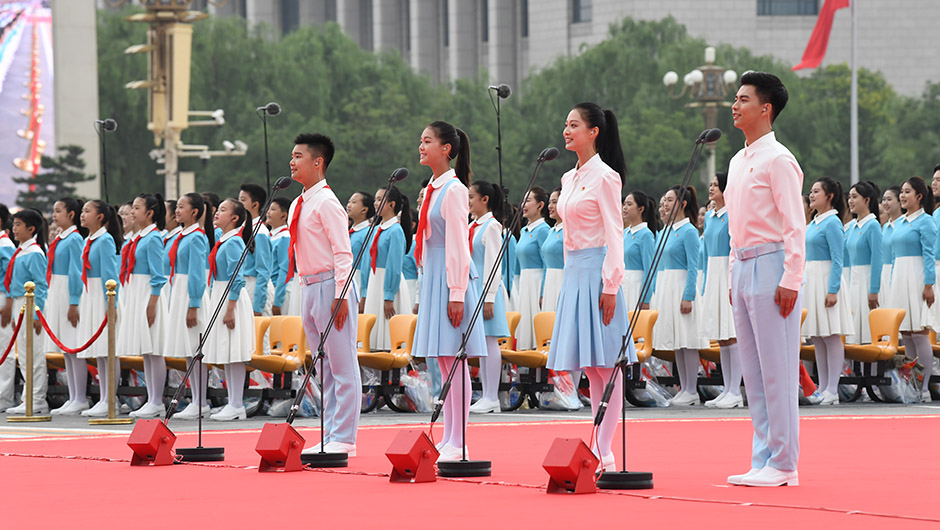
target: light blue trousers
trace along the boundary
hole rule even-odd
[[[321,372],[324,430],[324,440],[327,444],[332,441],[352,444],[356,443],[362,395],[362,385],[356,350],[357,330],[358,298],[355,285],[351,285],[347,297],[349,309],[346,321],[342,329],[334,328],[330,332],[325,345],[325,355]],[[302,286],[302,319],[309,348],[315,358],[320,339],[321,331],[325,330],[330,318],[332,303],[336,295],[334,279],[330,278],[320,282]],[[319,362],[315,369],[320,370]]]
[[[731,288],[734,321],[740,358],[754,432],[752,450],[752,468],[772,467],[782,471],[796,471],[799,451],[798,372],[802,295],[800,294],[793,310],[787,318],[780,317],[780,308],[773,300],[783,273],[784,251],[778,251],[747,260],[736,260],[732,269]]]

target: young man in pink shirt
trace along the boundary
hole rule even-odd
[[[801,309],[801,288],[805,258],[805,220],[801,195],[803,174],[794,156],[776,140],[771,124],[787,104],[788,93],[779,78],[769,73],[747,72],[742,77],[732,110],[734,125],[745,133],[746,145],[730,161],[725,198],[729,218],[731,283],[730,294],[743,374],[754,431],[751,470],[745,474],[728,476],[728,482],[735,485],[758,486],[798,485],[797,467],[799,450],[798,373]]]
[[[356,350],[358,296],[355,285],[351,285],[344,300],[339,298],[349,278],[353,260],[348,232],[347,213],[325,181],[325,173],[335,151],[332,141],[324,135],[305,133],[296,137],[290,164],[292,179],[304,185],[304,191],[291,205],[289,215],[290,222],[289,271],[296,269],[302,288],[302,318],[309,347],[315,356],[320,340],[320,334],[325,331],[334,307],[340,303],[332,329],[326,341],[322,375],[323,385],[322,393],[325,452],[356,456],[356,442],[361,400],[361,381]],[[320,452],[318,444],[304,452]]]

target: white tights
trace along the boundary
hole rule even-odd
[[[933,352],[927,334],[903,333],[902,337],[908,357],[913,357],[912,352],[916,352],[916,357],[919,363],[925,368],[925,374],[923,384],[921,391],[928,390],[929,380],[932,372],[933,360]]]
[[[246,364],[241,362],[224,365],[224,374],[226,379],[226,383],[228,396],[228,404],[233,407],[240,408],[244,406],[243,397],[243,393],[246,376]]]
[[[155,355],[143,355],[144,371],[145,382],[148,394],[148,404],[162,406],[163,404],[163,393],[166,380],[167,372],[165,359],[161,356]]]
[[[819,391],[837,395],[838,389],[838,384],[844,364],[845,353],[841,335],[835,334],[824,337],[811,337],[815,349],[816,365],[819,377]]]
[[[483,389],[483,394],[482,399],[488,401],[497,401],[502,364],[501,356],[497,337],[486,336],[487,356],[479,358],[480,366],[480,370],[479,374]]]
[[[458,366],[449,391],[444,403],[443,411],[444,417],[444,433],[441,441],[454,447],[461,448],[466,444],[463,435],[463,423],[468,421],[471,393],[471,385],[468,368],[465,362]],[[457,361],[455,356],[439,356],[438,361],[443,381],[447,378],[451,367]]]
[[[680,390],[697,396],[697,387],[698,369],[700,365],[699,351],[694,349],[684,348],[677,348],[675,352],[677,370],[680,381]]]
[[[742,371],[738,354],[737,342],[724,346],[720,346],[720,359],[724,389],[725,393],[729,393],[734,396],[740,396],[742,377]]]
[[[87,402],[87,379],[88,375],[87,360],[83,358],[78,358],[77,355],[65,353],[64,356],[65,367],[68,387],[69,391],[69,403]]]
[[[200,363],[201,369],[194,368],[190,377],[190,385],[193,396],[192,403],[199,403],[200,408],[207,406],[206,392],[206,388],[208,376],[208,366],[204,363]],[[191,358],[187,358],[187,370],[195,361]],[[186,384],[184,381],[179,384]]]
[[[615,384],[604,418],[597,429],[595,447],[599,458],[612,453],[612,443],[623,405],[623,379],[622,374],[617,374]],[[595,417],[606,386],[614,369],[610,368],[586,367],[584,371],[588,378],[590,386],[590,391],[592,418]]]
[[[120,376],[120,362],[119,358],[115,357],[114,379],[109,382],[107,375],[108,375],[108,357],[97,357],[97,361],[98,377],[100,389],[100,395],[99,402],[107,402],[109,390],[109,383],[113,383],[115,389],[118,388]],[[84,359],[80,359],[79,360],[84,361]]]

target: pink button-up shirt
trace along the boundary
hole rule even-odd
[[[600,155],[596,154],[580,168],[574,168],[565,173],[561,179],[562,190],[558,199],[556,210],[564,225],[564,247],[566,251],[607,246],[607,252],[602,266],[603,294],[616,294],[621,285],[624,273],[623,230],[620,201],[622,182],[620,175],[601,160]]]
[[[791,290],[800,290],[805,260],[805,220],[801,194],[802,190],[803,173],[795,158],[787,148],[775,140],[775,133],[770,132],[739,151],[730,162],[726,189],[724,195],[729,216],[729,229],[731,248],[730,263],[732,268],[735,260],[734,249],[745,249],[769,243],[783,242],[785,254],[784,271],[779,286]]]
[[[347,213],[333,192],[327,185],[326,180],[322,180],[302,193],[303,201],[298,222],[297,239],[294,246],[296,267],[299,275],[303,276],[317,274],[333,270],[335,282],[335,298],[339,297],[350,273],[353,258],[349,236]],[[290,206],[288,219],[293,219],[297,198]]]
[[[432,181],[429,185],[434,188],[428,207],[428,215],[432,211],[437,203],[443,201],[440,210],[446,224],[445,242],[446,252],[446,275],[449,292],[449,301],[463,302],[468,283],[471,258],[469,247],[469,228],[467,221],[469,214],[468,188],[458,181],[449,186],[446,192],[441,193],[441,187],[450,179],[457,179],[455,171],[451,169]],[[433,230],[429,221],[423,234],[426,241]],[[426,256],[427,246],[423,246],[422,251]],[[426,188],[425,201],[430,191]],[[420,259],[424,264],[424,254]]]

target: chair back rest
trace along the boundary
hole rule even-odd
[[[534,316],[533,321],[537,349],[547,351],[550,347],[555,318],[555,312],[539,312]]]
[[[896,351],[899,346],[899,328],[905,316],[906,311],[902,309],[886,308],[878,308],[870,311],[869,316],[869,320],[872,342],[873,344],[893,347]]]
[[[658,310],[641,310],[637,318],[636,324],[633,333],[633,338],[638,356],[643,352],[648,354],[652,354],[652,336],[655,323],[658,318]],[[633,311],[629,311],[628,318],[633,319]]]
[[[306,343],[302,320],[300,316],[292,315],[272,317],[272,319],[277,318],[282,318],[280,325],[280,330],[281,354],[287,356],[302,360],[306,351]]]
[[[514,346],[515,333],[521,320],[521,313],[517,312],[506,312],[507,323],[510,333],[510,337],[503,337],[498,339],[498,342],[500,349],[512,349]]]
[[[391,344],[391,353],[400,355],[403,354],[410,354],[412,350],[412,345],[415,333],[417,320],[417,315],[411,314],[395,314],[389,321],[389,332]]]
[[[264,355],[264,349],[263,345],[264,341],[264,337],[270,326],[270,317],[256,316],[254,317],[255,335],[255,348],[254,355]]]
[[[372,329],[377,319],[376,315],[372,314],[358,314],[357,331],[357,351],[368,353],[371,352],[370,338]]]

